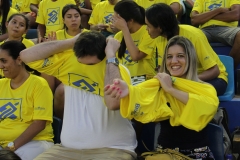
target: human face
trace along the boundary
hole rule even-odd
[[[147,29],[148,33],[152,39],[154,39],[161,35],[161,31],[160,27],[155,28],[154,26],[149,23],[146,17],[145,18],[145,22],[147,26]]]
[[[81,20],[80,14],[74,9],[70,9],[65,13],[64,18],[64,23],[68,29],[69,30],[76,30],[80,28]]]
[[[186,54],[184,49],[179,45],[174,45],[170,47],[169,47],[166,54],[166,65],[167,69],[171,75],[172,76],[178,77],[185,78],[185,74],[186,62]]]
[[[80,57],[78,58],[78,62],[84,64],[89,65],[93,65],[98,63],[101,62],[100,58],[99,60],[97,56],[83,56],[85,57]]]
[[[21,38],[23,34],[25,34],[27,30],[26,26],[26,22],[24,18],[21,16],[14,16],[7,24],[8,35],[11,37],[16,38]]]
[[[14,79],[18,74],[21,67],[21,62],[20,58],[19,58],[15,60],[9,55],[8,51],[4,50],[1,50],[0,48],[0,69],[4,70],[3,71],[4,76],[7,78]]]

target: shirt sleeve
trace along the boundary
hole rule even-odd
[[[156,45],[155,39],[152,39],[149,35],[147,31],[146,31],[143,37],[142,38],[142,42],[138,45],[138,49],[142,52],[146,54],[148,55],[143,59],[148,59],[152,58]]]
[[[47,82],[43,78],[39,78],[39,81],[35,88],[33,93],[35,94],[33,96],[34,100],[34,109],[33,120],[46,120],[52,122],[53,108],[53,96],[50,88],[49,87]]]

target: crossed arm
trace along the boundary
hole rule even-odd
[[[235,4],[237,5],[232,5],[231,8],[223,8],[221,7],[204,13],[200,13],[194,10],[192,11],[191,15],[191,19],[192,25],[197,26],[203,24],[212,19],[218,20],[220,21],[229,22],[238,21],[240,17],[240,5],[239,5]]]

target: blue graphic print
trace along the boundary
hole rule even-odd
[[[7,103],[0,107],[0,119],[10,118],[11,119],[16,119],[17,117],[17,115],[15,115],[16,111],[17,111],[18,107],[20,104],[20,102],[17,102],[13,104],[12,102],[7,102]]]
[[[75,74],[69,74],[69,79],[70,85],[72,85],[76,87],[92,93],[100,95],[98,94],[100,94],[100,90],[99,85],[98,83],[93,81],[89,78],[81,75]]]
[[[47,10],[48,20],[47,25],[57,25],[61,22],[59,22],[59,18],[58,15],[59,17],[59,12],[60,8],[55,8],[53,9],[49,9]]]

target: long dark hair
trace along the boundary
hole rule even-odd
[[[11,56],[15,61],[19,56],[20,52],[25,49],[26,49],[26,47],[22,42],[14,40],[12,40],[10,41],[4,42],[1,46],[0,44],[0,49],[3,50],[7,51],[10,57]],[[36,75],[40,75],[41,74],[37,71],[24,64],[25,68],[28,72],[31,72]]]
[[[0,12],[0,16],[2,16],[2,20],[1,24],[0,35],[1,35],[7,32],[7,31],[5,24],[6,20],[7,22],[7,18],[10,8],[10,1],[8,0],[1,0]]]
[[[125,1],[120,1],[115,5],[114,10],[117,13],[127,22],[131,20],[131,19],[140,24],[143,25],[145,24],[145,9],[137,4],[137,3],[131,0],[123,0]],[[126,44],[124,38],[123,36],[118,53],[118,57],[120,58],[124,57],[124,55],[126,51]]]
[[[145,13],[146,14],[146,18],[150,24],[154,26],[155,28],[160,27],[163,35],[166,35],[168,40],[174,36],[178,34],[179,30],[178,22],[174,13],[170,6],[166,5],[168,4],[161,3],[157,3],[159,4],[154,4],[148,8],[147,9]]]

